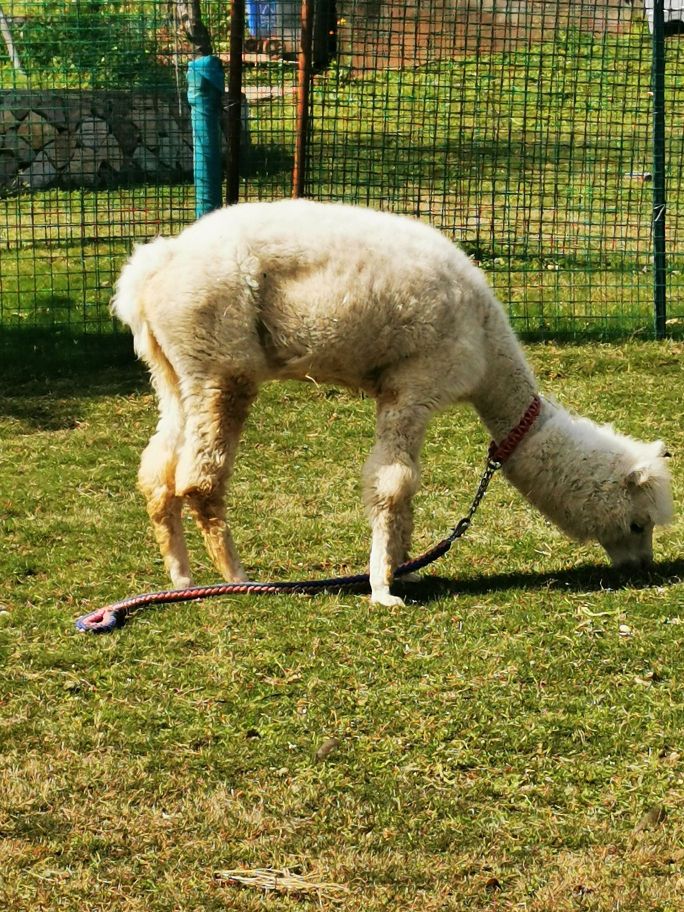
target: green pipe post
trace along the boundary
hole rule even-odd
[[[223,67],[220,59],[212,55],[206,55],[192,60],[188,66],[188,100],[190,105],[193,137],[193,161],[195,192],[195,209],[197,218],[222,206],[222,176],[221,129],[222,101],[225,87]]]
[[[654,329],[656,339],[663,339],[666,334],[667,295],[666,274],[666,189],[665,166],[666,162],[665,133],[666,124],[665,113],[665,49],[664,0],[654,0],[653,15],[652,49],[653,145],[653,213],[652,217],[654,280]]]

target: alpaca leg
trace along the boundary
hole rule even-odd
[[[188,554],[181,519],[182,501],[175,493],[175,477],[178,454],[179,432],[177,423],[163,417],[142,456],[138,476],[139,486],[145,497],[148,512],[167,572],[175,588],[186,588],[192,584]]]
[[[187,495],[187,502],[203,537],[208,553],[221,576],[228,582],[240,582],[248,579],[241,562],[231,533],[226,520],[224,501],[224,486],[220,484],[212,494],[207,495],[196,492]]]
[[[406,514],[397,524],[400,537],[400,542],[399,555],[396,565],[397,567],[411,559],[411,545],[413,529],[413,512],[412,505],[410,502],[406,504]],[[418,572],[404,573],[400,578],[402,583],[415,583],[420,581],[422,575]]]
[[[419,453],[429,413],[423,406],[396,400],[378,403],[376,442],[364,470],[364,498],[371,522],[372,536],[370,563],[370,578],[373,602],[389,606],[404,604],[400,598],[389,594],[395,568],[408,557],[413,526],[412,499],[419,485]]]
[[[176,494],[186,499],[201,532],[208,552],[220,574],[228,581],[241,581],[246,579],[226,518],[224,500],[226,485],[232,469],[241,431],[256,393],[255,387],[241,378],[224,382],[221,388],[213,387],[189,396],[185,403],[187,418],[185,441],[176,473]]]

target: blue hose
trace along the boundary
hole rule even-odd
[[[209,55],[192,60],[188,67],[188,100],[190,105],[193,137],[193,159],[195,194],[195,209],[197,218],[222,206],[222,180],[221,125],[222,101],[225,86],[223,67],[219,58]]]

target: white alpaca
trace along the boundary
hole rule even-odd
[[[389,593],[394,570],[408,556],[412,526],[411,500],[419,484],[419,454],[427,422],[436,411],[461,400],[472,403],[495,440],[502,440],[518,422],[537,392],[536,382],[506,317],[479,270],[449,240],[419,221],[355,207],[298,200],[241,205],[209,214],[172,239],[159,238],[136,250],[120,276],[113,304],[114,313],[133,329],[137,354],[147,362],[159,400],[160,421],[141,459],[139,481],[170,578],[178,589],[191,585],[189,560],[181,524],[182,502],[191,508],[218,569],[228,581],[246,578],[225,518],[224,495],[243,423],[261,382],[273,379],[312,379],[362,390],[377,400],[377,438],[364,470],[364,496],[372,530],[370,574],[373,601],[390,606],[402,601]],[[669,521],[673,506],[663,444],[639,442],[572,415],[544,398],[539,417],[503,469],[522,494],[572,538],[599,540],[615,563],[651,561],[653,525]]]

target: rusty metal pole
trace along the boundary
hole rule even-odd
[[[245,0],[231,0],[229,81],[228,91],[227,132],[228,147],[226,205],[236,204],[239,200],[240,168],[241,117],[242,111],[242,57],[244,42],[245,18]]]
[[[295,198],[303,196],[305,191],[307,146],[309,114],[309,97],[312,73],[312,47],[314,0],[302,0],[301,13],[301,40],[298,61],[297,119],[296,128],[296,138],[292,182],[292,196]]]

